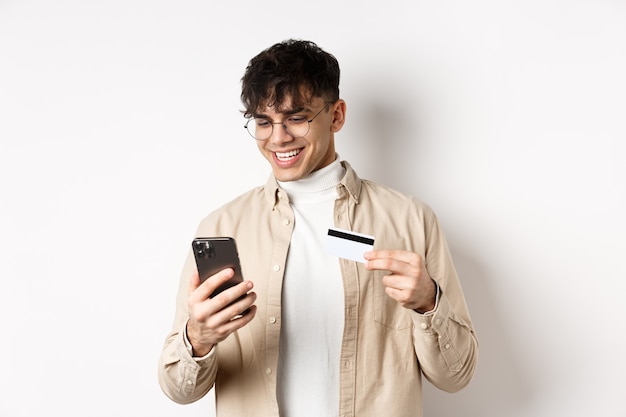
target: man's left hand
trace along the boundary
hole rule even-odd
[[[436,285],[426,270],[423,258],[417,253],[399,250],[379,250],[364,253],[367,270],[384,270],[390,273],[382,278],[387,295],[394,299],[404,307],[422,313],[428,312],[434,309],[436,305]]]

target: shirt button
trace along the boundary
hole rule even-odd
[[[420,325],[421,328],[425,330],[426,329],[428,328],[428,324],[423,322]]]
[[[284,219],[283,222],[284,225],[287,226],[290,224],[290,220],[288,219]]]
[[[187,384],[189,385],[193,385],[193,381],[191,380],[187,380]]]
[[[451,346],[449,343],[444,346],[444,347],[446,350],[450,348]]]
[[[276,317],[272,316],[270,318],[269,316],[269,321],[271,324],[275,324],[277,320]]]
[[[266,368],[265,372],[268,376],[269,375],[272,373],[272,370],[269,368]]]
[[[276,264],[273,267],[273,271],[278,272],[280,269],[280,265]]]

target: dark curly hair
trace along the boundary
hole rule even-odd
[[[291,99],[291,107],[303,107],[316,97],[321,97],[327,102],[336,102],[339,98],[339,85],[340,71],[338,62],[334,56],[323,50],[311,41],[289,39],[271,46],[251,59],[242,78],[242,86],[241,99],[245,109],[243,111],[245,117],[250,117],[265,106],[274,107],[278,112],[287,98]]]

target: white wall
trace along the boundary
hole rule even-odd
[[[454,396],[426,386],[426,416],[626,416],[625,308],[626,173],[624,155],[626,100],[626,7],[624,2],[603,0],[451,1],[386,1],[375,7],[359,2],[214,2],[194,0],[159,2],[145,0],[73,1],[0,0],[0,323],[1,327],[0,416],[82,415],[95,416],[213,416],[212,397],[190,406],[178,406],[162,396],[156,381],[156,364],[162,342],[173,320],[175,287],[189,241],[202,215],[265,179],[270,171],[241,127],[239,81],[248,59],[267,46],[289,37],[309,38],[336,55],[343,67],[342,94],[348,104],[348,123],[338,137],[338,151],[366,177],[384,182],[428,202],[438,213],[453,251],[481,343],[480,363],[473,383]]]

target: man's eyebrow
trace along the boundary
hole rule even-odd
[[[278,114],[288,115],[286,116],[291,115],[303,112],[309,112],[313,111],[309,108],[300,106],[300,107],[290,109],[282,111]],[[270,119],[270,118],[267,114],[263,113],[257,113],[255,112],[251,115],[255,118],[257,118]]]
[[[282,112],[282,114],[288,115],[292,115],[298,113],[309,111],[310,113],[311,109],[304,107],[300,106],[302,107],[295,108]]]

